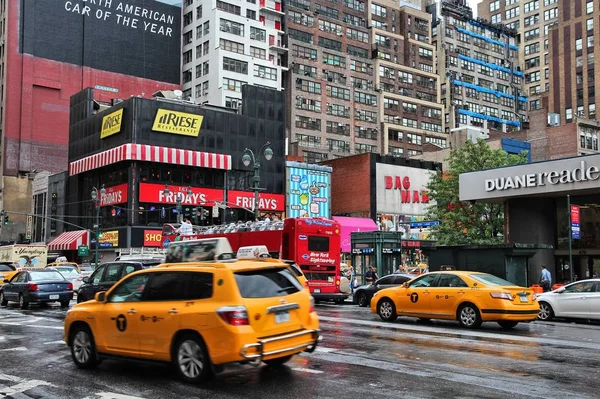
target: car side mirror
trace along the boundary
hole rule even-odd
[[[403,288],[407,288],[408,286],[408,282],[403,282],[405,283],[402,283],[401,287]]]
[[[558,288],[555,292],[559,294],[560,294],[565,292],[565,288],[563,287],[559,287],[561,288]]]
[[[95,300],[100,303],[102,303],[106,302],[106,293],[107,292],[103,291],[95,294]]]
[[[3,282],[5,284],[11,282],[7,279],[4,279]]]
[[[89,277],[88,278],[87,276],[82,279],[82,280],[84,283],[88,283],[90,282]]]

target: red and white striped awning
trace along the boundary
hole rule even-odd
[[[84,230],[78,230],[76,231],[70,231],[62,233],[48,244],[48,250],[50,251],[73,250],[77,250],[79,245],[89,245],[88,240],[88,231]]]
[[[69,175],[71,176],[101,167],[127,160],[132,160],[154,162],[199,167],[228,170],[231,169],[231,155],[211,153],[189,150],[148,145],[136,144],[128,143],[100,153],[92,155],[70,163],[69,168]]]

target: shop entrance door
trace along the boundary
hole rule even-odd
[[[506,270],[506,280],[514,283],[520,286],[526,287],[528,283],[527,280],[527,258],[523,256],[506,256],[506,262],[505,260]]]

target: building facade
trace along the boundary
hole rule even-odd
[[[241,2],[214,0],[209,1],[197,0],[184,0],[182,39],[183,40],[182,67],[183,97],[199,104],[209,104],[237,109],[241,107],[242,85],[246,84],[262,86],[280,90],[282,86],[282,73],[286,69],[288,51],[284,35],[284,20],[283,3],[278,0],[256,0]]]
[[[108,249],[140,247],[146,230],[160,231],[164,223],[176,223],[180,214],[199,225],[217,224],[240,220],[254,220],[252,213],[254,194],[249,188],[252,181],[252,170],[242,165],[242,157],[247,146],[255,152],[268,141],[273,152],[272,160],[261,162],[260,185],[266,189],[260,192],[258,207],[260,214],[281,215],[285,210],[284,116],[283,92],[246,85],[242,89],[245,102],[241,113],[228,110],[157,98],[149,99],[134,97],[100,112],[94,111],[94,89],[86,89],[72,97],[69,151],[69,165],[66,200],[65,217],[69,222],[93,231],[93,224],[99,224],[106,237],[100,239],[100,248]],[[103,186],[107,192],[100,196],[99,217],[95,222],[97,210],[91,196],[93,189],[100,191]],[[217,204],[224,205],[224,209],[215,210]],[[76,228],[67,226],[68,231]],[[90,239],[93,248],[96,243]]]
[[[322,0],[293,0],[286,3],[287,29],[290,52],[290,69],[285,82],[288,109],[287,134],[291,155],[302,157],[306,162],[315,162],[366,152],[401,155],[417,154],[425,137],[436,137],[443,132],[440,107],[438,103],[439,82],[434,72],[435,56],[431,40],[431,17],[418,9],[416,2],[404,2],[349,0],[334,2]],[[411,102],[404,108],[402,102]]]
[[[20,0],[5,0],[0,3],[0,131],[2,146],[0,153],[1,185],[1,208],[9,212],[31,213],[32,184],[35,174],[44,171],[56,173],[66,170],[68,164],[67,155],[70,96],[86,87],[97,87],[96,98],[105,101],[133,96],[148,96],[157,90],[180,88],[180,20],[181,8],[158,1],[132,0],[126,2],[63,2],[59,5],[53,0],[24,1]],[[2,239],[14,239],[25,232],[26,217],[12,213],[10,224],[2,227],[1,235]]]
[[[518,31],[520,44],[519,49],[519,55],[520,65],[524,74],[524,89],[528,99],[528,110],[532,111],[543,108],[542,98],[543,94],[549,91],[550,81],[549,31],[558,21],[560,3],[570,4],[581,2],[561,2],[557,0],[482,0],[478,5],[478,15],[494,24],[501,24]]]
[[[523,82],[524,74],[519,66],[517,31],[500,25],[494,25],[480,18],[474,19],[470,8],[464,0],[442,1],[439,16],[434,16],[438,23],[434,30],[434,41],[439,54],[438,72],[442,80],[442,102],[445,106],[446,131],[460,127],[479,127],[485,133],[491,129],[501,132],[508,133],[529,127],[526,115],[527,96],[523,93]]]

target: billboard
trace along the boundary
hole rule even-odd
[[[181,47],[181,8],[164,1],[146,0],[110,0],[94,1],[72,0],[21,0],[21,23],[20,52],[41,58],[159,81],[180,84]]]
[[[294,162],[286,162],[286,217],[318,217],[331,218],[331,174],[333,169],[329,166],[317,165]]]
[[[394,215],[423,216],[427,214],[427,208],[432,202],[429,197],[429,193],[426,187],[430,178],[435,172],[430,170],[404,166],[376,163],[376,207],[377,213]]]

